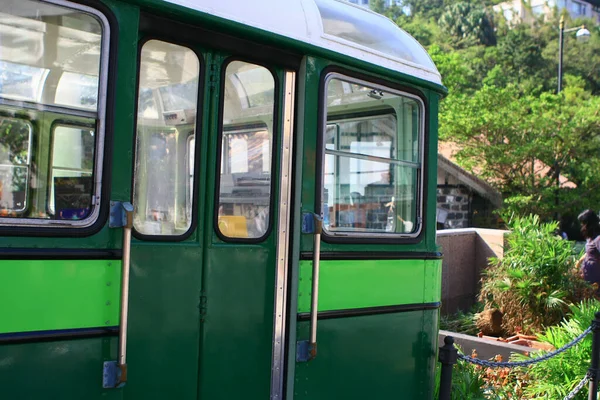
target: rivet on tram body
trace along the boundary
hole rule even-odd
[[[105,325],[109,325],[110,323],[110,322],[108,319],[106,322],[105,320]]]
[[[107,301],[106,304],[108,306],[112,303],[109,301]]]
[[[107,282],[106,285],[107,286],[111,286],[111,282]]]

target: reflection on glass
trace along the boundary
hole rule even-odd
[[[101,39],[102,28],[97,19],[90,15],[63,7],[31,0],[3,0],[0,12],[0,97],[52,105],[59,105],[97,111]]]
[[[409,234],[418,231],[418,187],[420,168],[419,117],[419,106],[414,100],[392,93],[332,78],[328,85],[327,114],[328,122],[325,131],[325,143],[323,205],[324,227],[328,232],[385,233]]]
[[[96,152],[99,100],[99,88],[102,54],[103,28],[100,20],[95,16],[72,8],[35,0],[2,0],[0,10],[0,98],[3,102],[0,106],[0,217],[80,221],[96,214],[92,212],[99,203],[91,201],[100,183],[93,180]],[[11,220],[11,224],[22,222]]]
[[[83,219],[88,216],[91,210],[91,203],[93,184],[92,183],[95,144],[95,133],[93,129],[70,126],[57,126],[53,132],[51,157],[52,163],[50,181],[50,193],[48,205],[48,211],[58,219],[70,219],[74,220]]]
[[[324,33],[385,54],[385,55],[415,63],[434,71],[435,65],[426,51],[415,39],[387,18],[375,13],[366,13],[362,10],[351,7],[343,2],[335,1],[316,0],[323,24]]]
[[[30,147],[32,132],[32,128],[31,124],[25,121],[16,119],[0,117],[0,216],[19,216],[26,210],[29,185],[30,155]]]
[[[180,235],[188,231],[191,225],[193,197],[194,165],[194,138],[197,108],[199,67],[199,60],[193,51],[188,48],[152,39],[144,44],[141,54],[135,165],[134,188],[134,227],[138,232],[148,235]]]
[[[266,68],[249,63],[234,61],[227,65],[225,79],[224,112],[218,214],[218,229],[223,235],[233,238],[259,238],[265,235],[269,225],[270,217],[271,161],[273,113],[274,109],[274,78]]]

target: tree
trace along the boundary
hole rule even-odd
[[[450,5],[440,17],[438,22],[442,30],[453,38],[454,46],[458,48],[479,44],[492,45],[496,45],[496,37],[494,31],[494,24],[493,17],[485,7],[465,2],[461,2]]]
[[[600,158],[600,99],[591,95],[575,85],[569,86],[559,95],[545,93],[540,96],[522,95],[518,87],[511,84],[504,88],[487,85],[470,96],[460,95],[452,97],[452,101],[446,104],[440,118],[440,135],[442,140],[452,140],[462,148],[457,157],[460,164],[494,185],[512,200],[507,203],[522,212],[527,211],[551,218],[557,211],[561,214],[572,213],[583,208],[600,208]],[[577,187],[556,186],[557,174],[568,180]],[[558,193],[559,209],[554,205]]]
[[[384,14],[386,9],[384,0],[370,0],[369,2],[369,6],[371,10],[375,12],[380,14]]]

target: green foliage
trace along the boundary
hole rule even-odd
[[[454,95],[444,105],[440,120],[440,139],[456,142],[461,149],[457,155],[458,162],[466,169],[480,176],[495,186],[509,198],[507,205],[508,209],[535,213],[549,219],[556,210],[555,202],[558,195],[561,213],[576,214],[578,210],[600,204],[600,176],[597,172],[600,168],[600,98],[586,93],[577,81],[569,78],[570,85],[559,95],[543,93],[539,96],[521,95],[519,86],[509,85],[504,88],[486,85],[471,95]],[[556,173],[573,183],[557,188]],[[455,87],[461,87],[459,81]]]
[[[371,10],[378,13],[383,14],[385,10],[385,4],[384,0],[370,0],[369,2],[369,6]]]
[[[450,93],[440,106],[440,139],[458,144],[460,150],[457,161],[463,167],[492,184],[503,193],[508,211],[539,214],[545,220],[557,215],[576,215],[584,208],[600,209],[600,97],[600,30],[592,20],[573,20],[565,12],[566,28],[572,28],[586,23],[592,34],[587,43],[577,43],[574,32],[566,32],[564,41],[563,92],[557,96],[558,44],[558,10],[533,22],[509,25],[501,14],[493,14],[490,8],[501,0],[406,0],[400,5],[387,8],[384,13],[428,48]],[[557,188],[556,177],[561,177],[563,183]]]
[[[451,393],[451,399],[472,400],[480,400],[491,399],[486,394],[486,383],[484,379],[484,371],[480,368],[471,364],[459,362],[453,367]],[[439,398],[441,367],[441,363],[436,363],[436,385],[434,399]]]
[[[467,2],[457,2],[448,7],[440,17],[438,22],[442,30],[450,37],[453,47],[460,48],[471,46],[478,44],[491,45],[496,45],[496,40],[493,16],[485,7]]]
[[[576,386],[585,375],[590,366],[592,341],[590,334],[578,344],[560,355],[541,363],[537,363],[527,369],[528,383],[524,390],[525,398],[557,399],[563,398]],[[557,349],[567,344],[589,327],[591,322],[594,318],[594,314],[600,310],[600,302],[596,300],[587,300],[569,307],[571,315],[557,326],[549,327],[543,334],[539,335],[539,341],[551,344]],[[587,391],[583,390],[574,398],[583,400],[587,398]],[[521,360],[528,357],[519,355],[514,358]],[[536,353],[536,357],[541,355]]]
[[[503,329],[509,333],[532,333],[539,332],[546,327],[558,323],[568,309],[568,304],[578,301],[590,295],[590,288],[579,276],[572,271],[576,259],[571,242],[563,240],[555,234],[558,223],[541,223],[539,216],[530,215],[526,217],[513,217],[508,220],[508,225],[511,231],[507,236],[507,245],[503,259],[491,259],[490,266],[485,272],[479,299],[486,304],[486,308],[497,308],[503,312]]]
[[[457,313],[450,315],[442,315],[440,318],[440,329],[464,334],[475,335],[480,331],[476,324],[477,318],[477,313],[483,310],[482,305],[478,303],[473,309],[468,312],[458,311]]]

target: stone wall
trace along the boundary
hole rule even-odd
[[[448,212],[445,222],[443,224],[443,228],[448,229],[464,228],[469,227],[471,218],[470,211],[471,194],[469,189],[463,186],[452,186],[438,185],[437,190],[437,208],[444,209]]]

